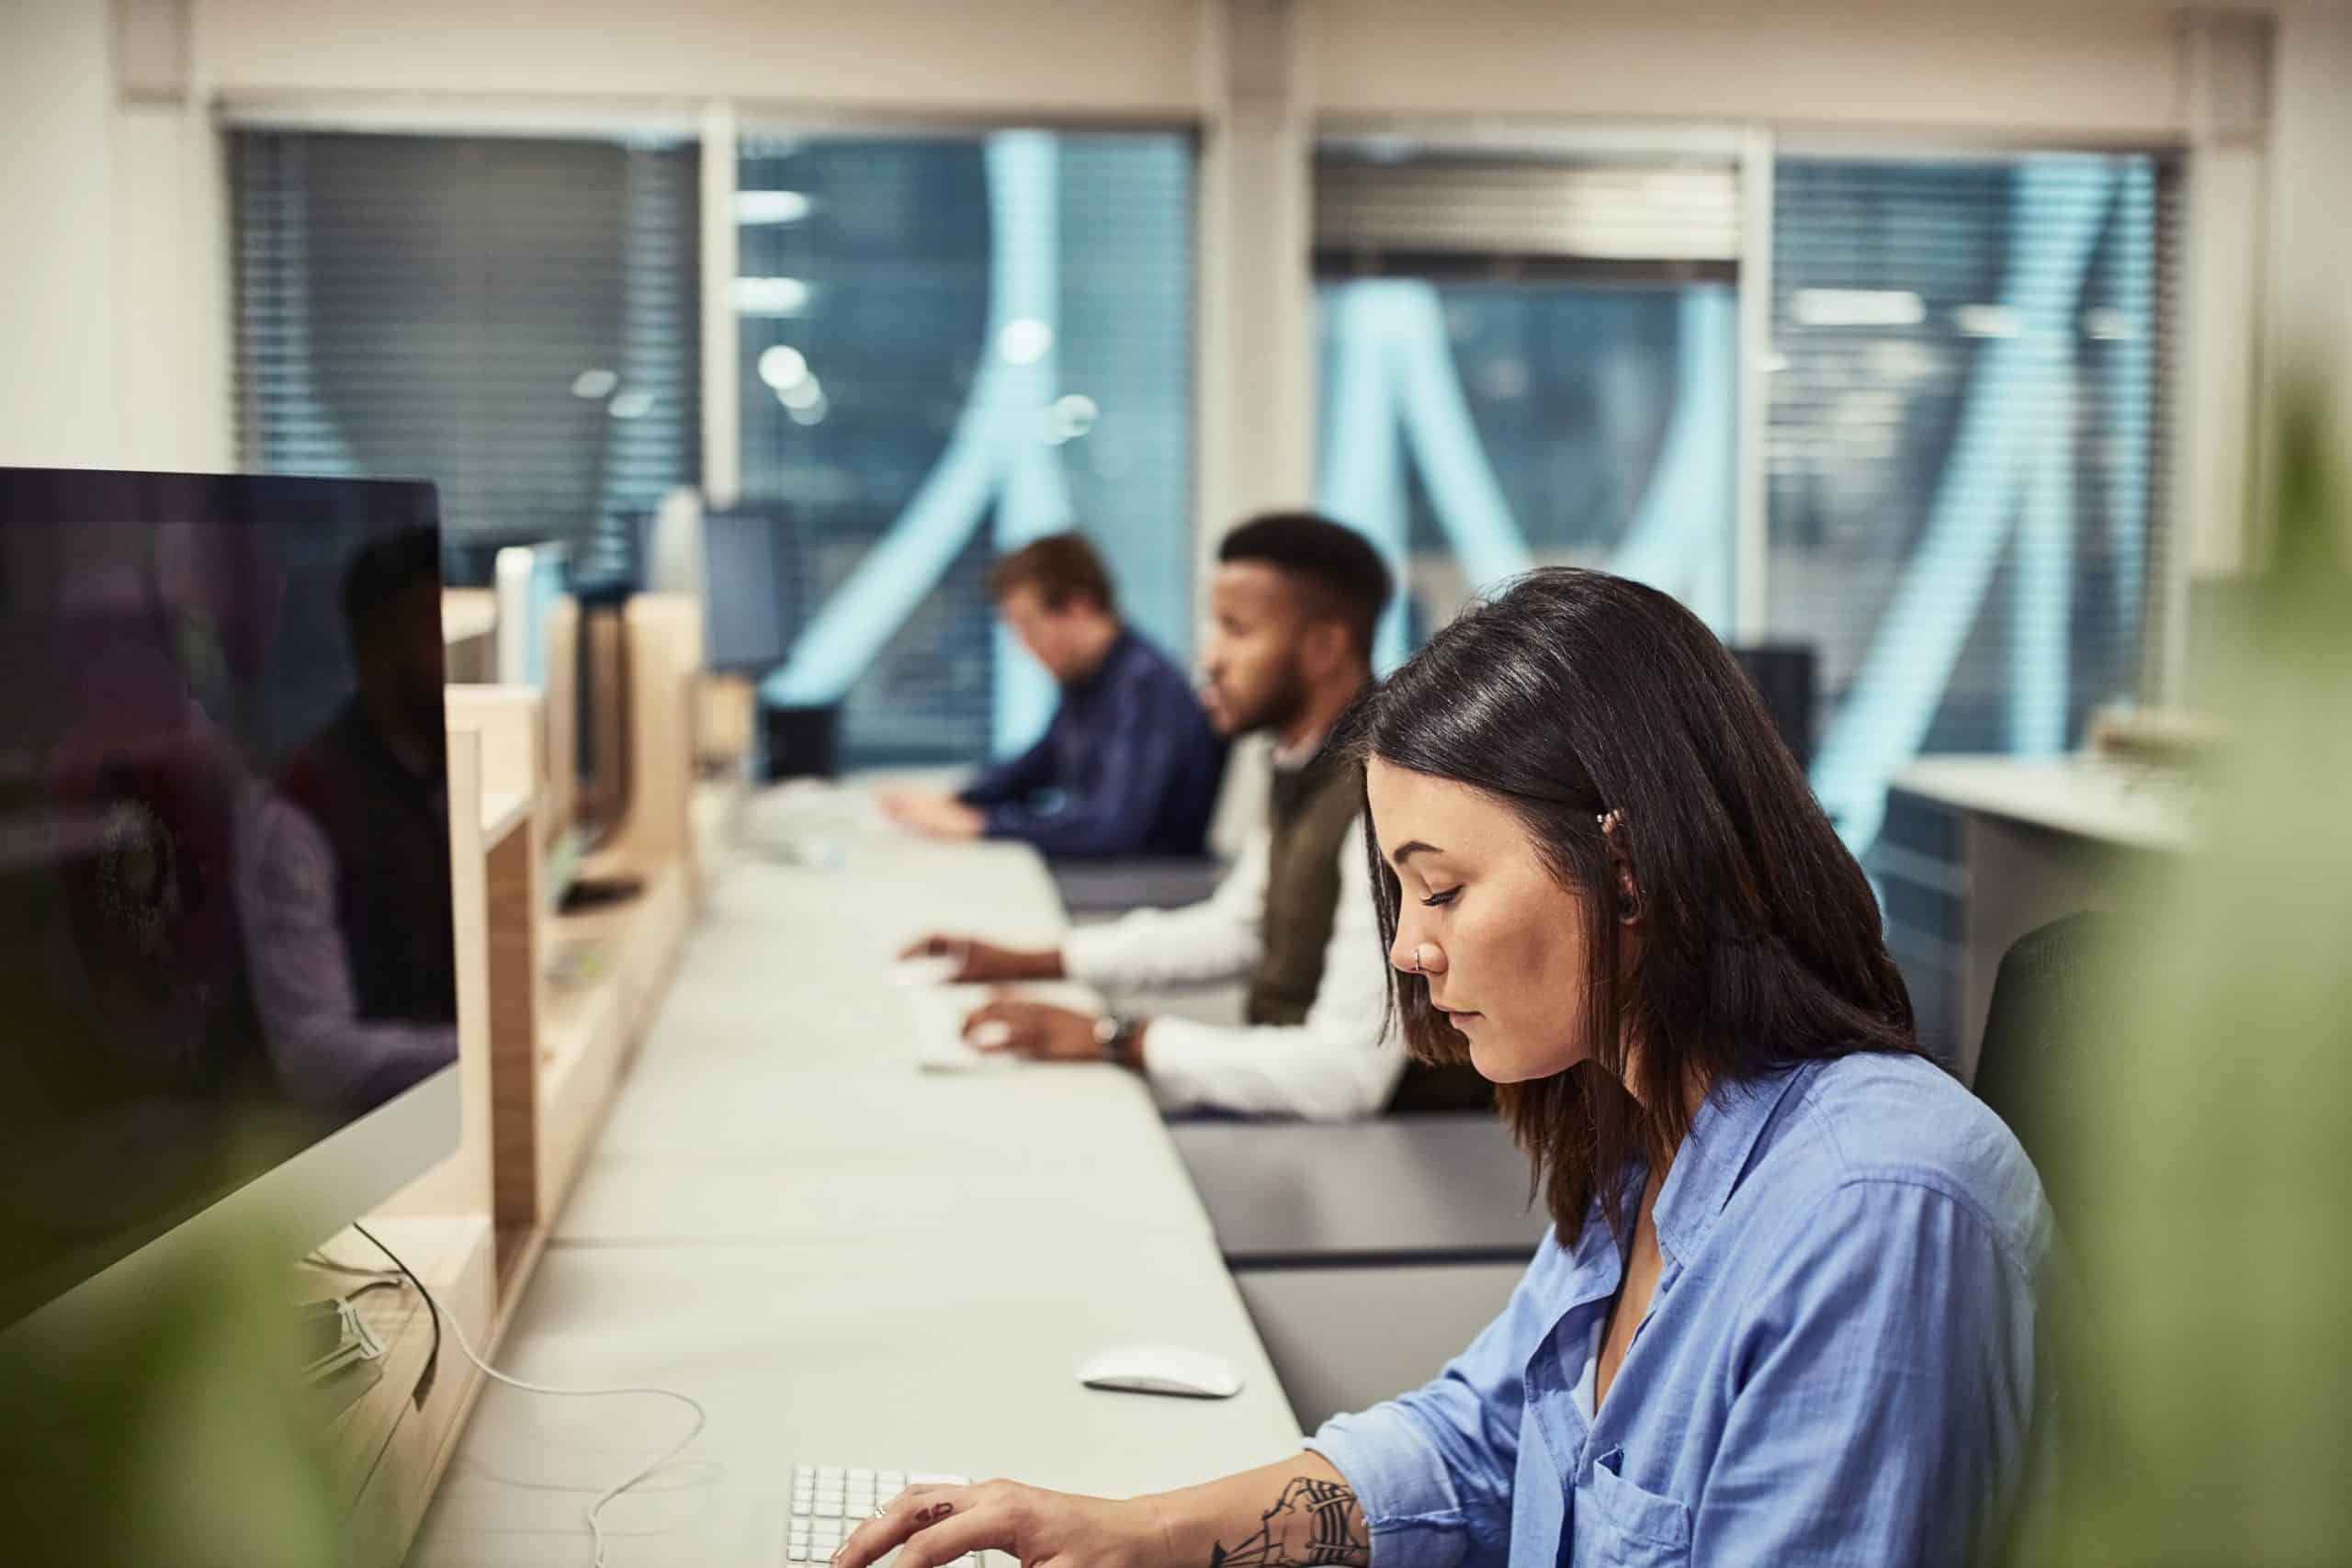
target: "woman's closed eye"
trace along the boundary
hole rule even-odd
[[[1426,907],[1437,908],[1450,905],[1457,898],[1461,891],[1460,886],[1440,891],[1432,890],[1419,900]]]

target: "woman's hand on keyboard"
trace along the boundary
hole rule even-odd
[[[1167,1559],[1168,1535],[1150,1499],[1118,1501],[1050,1492],[1003,1481],[966,1487],[913,1486],[853,1532],[833,1560],[832,1568],[866,1568],[897,1549],[896,1568],[940,1568],[971,1553],[992,1549],[1013,1556],[1026,1568],[1159,1568]]]

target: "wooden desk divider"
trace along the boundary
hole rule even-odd
[[[483,589],[449,589],[443,592],[443,624],[446,681],[451,683],[482,682],[496,679],[495,630],[497,615],[494,592]]]
[[[741,674],[706,673],[699,680],[696,699],[696,750],[699,762],[705,771],[722,776],[739,775],[747,769],[755,743],[757,693],[754,682]]]
[[[568,594],[559,598],[549,613],[546,632],[548,681],[544,692],[544,775],[547,784],[541,795],[543,840],[550,846],[577,821],[580,792],[579,642],[580,615],[577,600]]]
[[[498,838],[483,843],[485,998],[491,1083],[490,1118],[497,1263],[503,1295],[519,1279],[523,1262],[549,1215],[537,1179],[538,1055],[546,1004],[545,915],[541,881],[544,852],[544,709],[538,692],[521,686],[450,687],[446,696],[453,728],[465,725],[480,737],[486,801],[501,803],[500,816],[513,815]]]
[[[662,995],[695,906],[698,886],[691,821],[695,778],[693,698],[701,645],[699,607],[684,596],[638,594],[620,616],[598,615],[586,620],[587,658],[604,671],[627,668],[626,682],[601,676],[594,687],[601,697],[625,683],[627,704],[588,718],[599,744],[622,747],[628,757],[627,808],[602,845],[579,868],[582,879],[634,881],[639,891],[628,900],[553,919],[548,940],[556,952],[592,954],[596,976],[551,991],[541,1032],[538,1179],[545,1211],[569,1189],[611,1093]]]
[[[630,761],[630,811],[599,859],[605,872],[642,881],[638,897],[576,915],[558,914],[546,893],[545,857],[575,810],[571,662],[581,623],[568,600],[550,623],[550,688],[463,684],[447,687],[449,796],[463,1125],[458,1150],[371,1215],[368,1224],[424,1280],[482,1355],[493,1355],[625,1068],[665,988],[692,911],[697,609],[687,600],[650,596],[632,602],[624,623],[632,697],[620,719]],[[433,1348],[432,1319],[413,1291],[371,1292],[360,1305],[387,1347],[381,1379],[334,1418],[327,1432],[335,1471],[352,1489],[350,1538],[360,1562],[391,1568],[403,1558],[482,1381],[445,1335],[428,1397],[412,1402]],[[599,961],[560,987],[549,981],[549,958],[581,942],[595,947]],[[381,1260],[365,1240],[346,1231],[325,1248],[340,1263],[374,1268]],[[474,619],[460,615],[451,630],[479,636]]]

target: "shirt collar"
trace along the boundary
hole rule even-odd
[[[1286,772],[1301,772],[1316,759],[1323,748],[1327,736],[1319,733],[1294,746],[1285,746],[1278,743],[1272,748],[1270,758],[1272,767]]]
[[[1701,1104],[1659,1195],[1652,1218],[1662,1251],[1678,1263],[1687,1263],[1702,1244],[1746,1170],[1758,1143],[1785,1098],[1817,1071],[1819,1063],[1807,1063],[1749,1078],[1718,1084]]]
[[[1127,652],[1134,642],[1134,633],[1122,623],[1100,660],[1087,674],[1068,685],[1064,690],[1074,696],[1091,694],[1104,686],[1114,668]]]

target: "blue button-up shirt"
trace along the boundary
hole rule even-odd
[[[1094,673],[1067,687],[1046,735],[1026,752],[982,771],[959,798],[984,810],[987,836],[1024,840],[1047,855],[1077,857],[1125,855],[1193,856],[1203,854],[1227,752],[1182,670],[1130,629],[1123,629]]]
[[[1373,1568],[1711,1564],[1851,1564],[1858,1568],[1983,1561],[1992,1551],[2052,1435],[2052,1378],[2037,1301],[2056,1253],[2052,1224],[2031,1164],[2004,1125],[1953,1078],[1919,1058],[1864,1054],[1717,1088],[1702,1107],[1653,1210],[1664,1267],[1646,1316],[1592,1421],[1575,1397],[1620,1277],[1621,1259],[1598,1213],[1569,1248],[1548,1237],[1501,1315],[1428,1386],[1364,1413],[1333,1418],[1311,1442],[1355,1489],[1371,1529]]]

